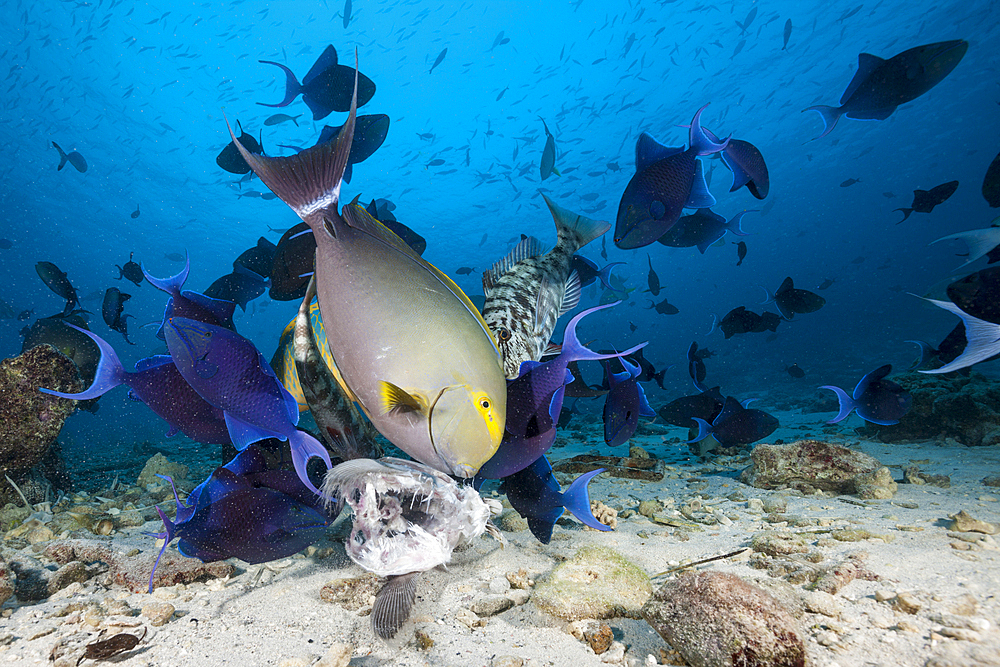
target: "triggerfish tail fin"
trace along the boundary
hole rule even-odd
[[[186,281],[190,271],[190,259],[185,251],[185,267],[176,275],[161,279],[151,276],[141,264],[140,267],[143,274],[147,281],[155,287],[169,294],[173,295],[178,293]]]
[[[616,306],[620,301],[591,308],[580,313],[570,320],[566,327],[560,356],[564,358],[567,362],[585,360],[600,360],[626,356],[646,346],[648,342],[639,345],[619,353],[602,355],[594,352],[582,345],[576,335],[576,326],[582,318],[593,312]]]
[[[615,291],[615,289],[610,282],[610,277],[613,267],[626,264],[623,262],[614,262],[607,265],[599,271],[598,278],[605,290]]]
[[[1000,227],[989,227],[989,228],[967,231],[945,236],[934,241],[929,245],[948,240],[962,240],[968,247],[968,260],[957,268],[962,268],[986,255],[1000,244]]]
[[[926,342],[921,340],[908,340],[907,342],[916,344],[920,349],[920,354],[907,370],[911,371],[921,367],[924,365],[935,355],[936,351],[933,346]]]
[[[126,377],[126,373],[114,349],[105,341],[94,333],[71,324],[65,323],[70,327],[87,335],[96,343],[101,353],[101,357],[96,371],[94,380],[90,387],[79,393],[66,393],[40,388],[41,392],[62,398],[77,400],[88,400],[96,398],[123,383]]]
[[[600,531],[610,531],[610,527],[598,521],[592,514],[588,489],[589,482],[597,475],[605,471],[603,469],[598,469],[579,476],[562,495],[563,506],[585,525]]]
[[[914,212],[914,208],[897,208],[892,212],[898,211],[903,212],[903,219],[899,221],[895,224],[900,224],[908,219],[909,216]]]
[[[703,156],[709,155],[723,151],[729,144],[728,138],[720,142],[713,141],[709,134],[702,128],[700,120],[703,112],[708,105],[707,103],[697,111],[689,127],[689,146],[697,151],[697,155]]]
[[[388,581],[377,594],[374,603],[371,614],[372,629],[381,639],[392,639],[408,618],[415,600],[417,571],[399,576],[390,577]]]
[[[841,388],[834,386],[821,386],[820,388],[832,390],[836,393],[839,403],[839,410],[838,415],[826,423],[829,424],[838,423],[847,417],[855,408],[856,404],[853,398]]]
[[[163,539],[164,543],[159,552],[151,572],[149,582],[148,593],[152,594],[153,588],[155,571],[161,558],[167,547],[173,539],[175,535],[176,525],[165,514],[158,506],[155,507],[164,525],[164,532],[150,535],[159,539]],[[168,481],[171,485],[176,505],[179,511],[182,507],[173,481],[171,477],[157,474],[157,476]]]
[[[286,86],[285,97],[280,103],[276,104],[256,103],[259,105],[269,107],[284,107],[289,105],[301,92],[301,86],[293,72],[286,66],[276,62],[260,60],[259,62],[265,64],[272,64],[282,69],[286,77]]]
[[[697,417],[693,417],[692,420],[696,422],[698,427],[698,434],[693,439],[686,441],[686,444],[692,444],[700,441],[708,437],[711,433],[711,425],[703,419]]]
[[[708,185],[705,179],[703,166],[701,160],[695,160],[695,171],[690,192],[687,200],[684,205],[685,208],[706,209],[716,205],[717,201],[709,190]]]
[[[306,487],[320,496],[319,490],[313,485],[308,476],[307,467],[309,459],[317,457],[323,460],[328,470],[333,467],[328,453],[321,443],[308,433],[297,430],[288,438],[295,470],[299,478]]]
[[[962,354],[946,365],[936,369],[919,372],[934,374],[946,373],[970,366],[1000,353],[1000,325],[985,321],[967,313],[951,302],[940,301],[928,299],[933,304],[954,314],[960,318],[964,324],[967,343]]]
[[[292,156],[280,157],[269,157],[249,153],[237,139],[228,125],[232,139],[242,156],[261,180],[306,222],[312,225],[322,225],[325,218],[314,216],[316,212],[338,204],[340,197],[341,181],[346,168],[351,148],[356,120],[358,73],[356,68],[354,88],[349,116],[335,140],[319,144]],[[327,233],[336,234],[336,229],[329,227]],[[313,233],[320,231],[314,226]]]
[[[758,210],[748,210],[737,214],[726,223],[726,227],[727,231],[737,236],[745,236],[750,235],[742,230],[741,225],[742,218],[748,213],[754,212],[758,212]]]
[[[823,105],[816,105],[803,110],[804,111],[816,111],[820,114],[824,124],[824,131],[819,135],[813,139],[814,141],[826,136],[833,130],[842,114],[843,113],[840,107],[835,107]]]

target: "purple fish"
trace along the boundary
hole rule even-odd
[[[702,165],[697,157],[724,151],[729,141],[713,142],[700,125],[700,117],[706,107],[702,107],[695,115],[689,127],[689,147],[666,147],[646,133],[641,133],[636,146],[636,173],[628,184],[620,202],[614,237],[615,244],[622,249],[635,249],[652,243],[668,231],[678,220],[684,208],[708,208],[716,204],[705,182]]]
[[[188,278],[191,263],[186,257],[184,269],[176,275],[162,279],[152,277],[143,267],[142,272],[148,282],[171,296],[165,309],[163,321],[156,335],[160,340],[164,339],[164,329],[166,321],[171,317],[182,317],[224,327],[235,330],[232,319],[235,309],[236,303],[211,298],[199,293],[181,289]]]
[[[476,479],[499,479],[507,477],[527,467],[544,455],[554,441],[566,387],[574,378],[566,366],[573,361],[608,359],[630,354],[644,347],[645,343],[620,353],[600,354],[593,352],[582,345],[576,335],[576,327],[582,318],[594,312],[618,304],[609,304],[589,309],[578,314],[567,324],[560,353],[554,359],[544,362],[522,361],[518,378],[508,381],[507,396],[507,413],[504,436],[499,448],[492,458],[480,468]]]
[[[588,489],[589,481],[605,470],[598,469],[579,476],[565,492],[561,492],[560,486],[547,459],[543,456],[529,466],[502,481],[500,491],[506,494],[511,506],[525,518],[532,533],[542,544],[549,544],[555,523],[567,509],[585,525],[600,531],[610,531],[609,527],[596,520],[591,511]]]
[[[656,417],[645,396],[644,391],[638,381],[642,368],[638,365],[633,365],[624,359],[619,359],[625,370],[621,373],[610,373],[610,363],[607,368],[610,389],[605,402],[603,415],[605,443],[611,446],[618,446],[629,440],[636,431],[639,416]]]
[[[853,396],[836,386],[821,386],[835,392],[839,402],[839,412],[828,424],[840,422],[854,410],[865,420],[880,425],[894,425],[909,411],[913,397],[898,384],[886,378],[893,368],[887,364],[865,375],[854,389]]]
[[[167,346],[180,373],[198,394],[223,412],[234,446],[241,450],[250,444],[271,437],[289,441],[295,470],[304,484],[314,492],[318,491],[309,479],[306,469],[309,458],[320,457],[329,469],[331,464],[327,450],[312,436],[295,428],[299,417],[297,401],[278,380],[271,368],[252,342],[225,328],[181,317],[172,317],[167,320],[165,328]]]
[[[726,397],[723,409],[711,424],[697,417],[691,417],[697,423],[699,431],[695,437],[687,442],[689,444],[702,441],[710,435],[722,445],[728,447],[753,443],[773,433],[778,426],[778,419],[761,410],[748,408],[733,397]],[[752,398],[744,402],[748,404]]]
[[[289,470],[284,449],[273,442],[252,445],[243,450],[229,463],[216,469],[210,477],[192,491],[186,503],[181,503],[174,488],[176,515],[172,522],[157,506],[165,531],[152,536],[165,540],[150,576],[149,593],[153,590],[156,566],[169,543],[179,537],[178,551],[185,556],[209,563],[234,557],[251,564],[273,561],[297,553],[322,537],[333,516],[325,510],[325,501],[304,486],[293,471]]]
[[[681,217],[673,227],[657,240],[661,244],[670,247],[689,247],[696,246],[703,255],[712,244],[720,240],[728,232],[738,236],[744,236],[748,235],[741,229],[741,221],[744,215],[755,210],[745,211],[737,214],[728,221],[723,217],[715,213],[708,208],[698,210],[693,214]]]
[[[754,145],[747,141],[731,138],[727,146],[721,153],[721,159],[726,166],[733,174],[733,182],[730,192],[734,192],[745,185],[756,199],[764,199],[769,191],[769,173],[761,152]],[[719,138],[706,128],[702,128],[712,141],[719,142]]]
[[[198,442],[210,444],[230,444],[231,441],[222,412],[208,403],[185,381],[169,356],[155,356],[140,360],[136,365],[136,372],[132,373],[125,371],[115,351],[108,343],[94,333],[67,323],[66,325],[90,337],[98,345],[101,355],[93,383],[84,391],[76,394],[40,389],[44,393],[75,400],[92,400],[123,383],[129,387],[131,396],[144,403],[171,426],[168,436],[180,432]]]

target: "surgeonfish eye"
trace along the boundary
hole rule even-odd
[[[511,332],[505,327],[501,327],[498,331],[498,337],[501,342],[505,342],[511,339]]]

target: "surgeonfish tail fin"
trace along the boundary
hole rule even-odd
[[[697,111],[689,127],[689,146],[697,151],[697,155],[703,156],[709,155],[723,151],[729,145],[729,137],[719,142],[713,141],[709,135],[701,126],[700,118],[708,103]]]
[[[284,107],[289,105],[301,92],[301,86],[293,72],[286,66],[276,62],[270,61],[260,60],[261,63],[274,65],[282,69],[286,77],[286,86],[285,97],[280,103],[276,104],[256,103],[262,106],[271,107]]]
[[[589,482],[597,475],[604,472],[603,468],[580,475],[562,495],[563,506],[578,519],[586,525],[600,531],[611,531],[610,527],[598,521],[593,515],[591,509],[588,488]]]
[[[812,140],[814,141],[826,136],[833,130],[843,112],[840,107],[835,107],[823,105],[816,105],[803,110],[804,111],[816,111],[820,114],[824,124],[824,131]]]
[[[698,434],[693,439],[686,441],[686,444],[690,444],[699,442],[707,437],[711,434],[711,425],[701,418],[693,417],[692,420],[696,422],[698,426]],[[701,391],[703,394],[707,388]]]
[[[736,215],[726,223],[726,227],[729,232],[737,236],[747,236],[748,234],[742,230],[741,225],[742,218],[748,213],[754,212],[758,212],[758,210],[747,210]]]
[[[307,465],[310,458],[317,457],[323,460],[328,470],[333,467],[329,454],[320,442],[306,432],[297,430],[288,438],[295,470],[299,478],[305,486],[318,495],[322,495],[309,479],[307,471]]]
[[[105,341],[94,333],[71,324],[65,323],[70,327],[87,335],[96,343],[101,353],[101,357],[91,386],[79,393],[66,393],[40,388],[41,392],[62,398],[77,400],[90,400],[100,396],[123,383],[126,373],[114,349]]]
[[[964,324],[967,343],[962,354],[946,365],[936,369],[919,372],[933,374],[946,373],[968,367],[1000,353],[1000,325],[985,321],[967,313],[951,302],[926,299],[933,304],[954,314],[960,318]]]
[[[408,618],[415,600],[417,571],[399,576],[390,577],[387,583],[381,588],[376,596],[371,615],[372,630],[381,638],[387,640],[393,638]]]
[[[317,212],[330,207],[336,207],[340,199],[341,184],[351,150],[356,119],[358,78],[358,72],[356,67],[353,93],[349,116],[335,140],[322,143],[306,149],[295,155],[283,157],[269,157],[250,153],[241,144],[227,123],[234,144],[253,171],[277,195],[302,219],[312,225],[324,225],[323,218],[314,216]],[[327,233],[336,234],[335,228],[330,228]],[[319,229],[313,227],[314,234]]]
[[[621,302],[616,302],[591,308],[581,312],[571,319],[566,327],[560,356],[568,363],[573,361],[588,360],[598,360],[622,357],[633,353],[639,349],[646,346],[648,342],[639,345],[624,351],[611,354],[599,354],[592,351],[581,344],[576,334],[576,326],[582,318],[594,312],[615,306]]]
[[[608,222],[594,220],[572,212],[559,206],[543,193],[543,198],[553,217],[559,236],[569,233],[575,234],[577,243],[575,250],[586,245],[609,231],[611,226]]]
[[[855,409],[856,405],[854,400],[849,394],[839,387],[833,386],[821,386],[820,388],[832,390],[836,393],[839,403],[839,411],[837,416],[825,423],[829,424],[838,423],[844,419]]]
[[[899,221],[895,224],[900,224],[908,219],[909,216],[914,212],[914,208],[897,208],[892,212],[898,211],[903,212],[903,219]]]
[[[146,270],[143,265],[139,265],[143,274],[147,281],[155,287],[171,295],[178,293],[183,286],[187,279],[190,271],[190,259],[185,251],[185,267],[176,275],[161,279],[151,276]]]
[[[52,146],[56,148],[59,154],[60,162],[57,168],[57,171],[61,171],[67,163],[68,159],[68,155],[61,148],[56,142],[52,141]]]

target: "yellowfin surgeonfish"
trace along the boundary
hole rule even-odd
[[[249,154],[234,137],[235,144],[256,174],[311,227],[317,242],[315,273],[319,303],[333,359],[348,390],[377,428],[392,443],[419,461],[457,477],[471,478],[499,447],[506,419],[506,386],[500,353],[481,315],[454,282],[415,253],[397,236],[355,203],[339,208],[341,181],[350,151],[356,118],[356,92],[349,117],[335,141],[326,142],[285,158]]]

